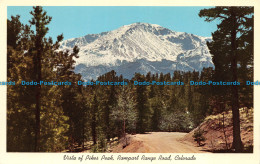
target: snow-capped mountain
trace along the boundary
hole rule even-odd
[[[203,37],[183,32],[176,32],[155,24],[141,23],[133,23],[135,24],[126,25],[112,31],[98,34],[90,34],[83,37],[66,40],[61,43],[60,49],[63,50],[67,49],[71,50],[76,44],[80,49],[79,56],[76,60],[76,66],[75,71],[82,74],[84,80],[94,79],[103,74],[112,70],[116,71],[118,75],[122,74],[126,78],[131,78],[135,72],[139,72],[145,74],[149,71],[153,73],[171,73],[175,70],[192,71],[194,70],[201,71],[203,67],[213,67],[212,60],[206,42],[212,40],[208,37]]]

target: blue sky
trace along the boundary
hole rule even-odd
[[[181,32],[185,32],[190,33],[201,36],[211,36],[211,33],[217,29],[217,22],[213,22],[209,23],[204,21],[204,19],[199,17],[198,14],[200,10],[208,7],[146,7],[140,7],[120,6],[116,7],[102,6],[82,6],[78,7],[64,6],[60,7],[56,6],[47,6],[43,8],[52,19],[51,23],[48,26],[50,30],[47,36],[51,36],[55,41],[58,34],[63,33],[65,39],[73,38],[83,36],[89,34],[93,34],[102,32],[109,31],[116,29],[122,26],[137,22],[142,22],[154,24],[157,24],[175,31]],[[10,19],[12,15],[19,15],[21,16],[20,20],[25,24],[30,24],[27,22],[31,19],[31,15],[29,13],[32,9],[32,7],[24,6],[8,6],[8,19]]]

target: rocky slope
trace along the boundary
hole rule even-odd
[[[232,146],[233,136],[232,113],[232,111],[228,111],[217,115],[212,115],[207,117],[204,122],[200,124],[201,125],[189,133],[183,138],[181,139],[184,141],[188,141],[192,142],[197,145],[197,144],[194,140],[193,135],[195,131],[199,129],[203,131],[203,136],[204,136],[206,140],[202,143],[202,147],[210,151],[217,152],[229,152]],[[241,139],[245,148],[246,153],[247,152],[252,152],[253,150],[253,109],[241,108],[240,111],[240,117],[241,135]]]

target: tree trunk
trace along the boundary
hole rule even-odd
[[[231,97],[232,103],[232,107],[233,125],[233,143],[232,148],[236,149],[235,150],[235,152],[241,152],[243,149],[243,147],[240,134],[240,121],[239,106],[239,102],[238,89],[237,85],[232,85],[232,91],[231,89],[232,95],[232,99]],[[232,25],[231,38],[231,48],[232,46],[231,53],[232,53],[231,56],[232,57],[231,62],[232,80],[233,82],[238,80],[237,77],[237,59],[236,55],[237,47],[236,40],[237,30],[237,22],[236,17],[234,11],[231,14]]]
[[[226,145],[226,149],[228,150],[229,148],[228,144],[227,139],[225,128],[225,116],[223,112],[223,131]]]
[[[85,124],[84,126],[85,120],[85,114],[83,119],[84,121],[82,124],[82,150],[84,150],[84,145],[85,137],[84,133],[85,135]]]
[[[95,145],[97,143],[96,138],[96,121],[95,116],[93,116],[92,121],[92,134],[93,144]]]
[[[109,119],[110,112],[110,108],[108,105],[105,110],[105,115],[106,129],[106,137],[107,141],[110,141],[110,136],[111,138],[110,133],[110,117]],[[108,103],[110,103],[109,101]]]
[[[40,131],[40,90],[38,86],[37,85],[36,98],[36,114],[35,112],[36,118],[36,127],[35,132],[36,130],[35,135],[35,152],[38,152],[39,151]]]
[[[123,136],[124,134],[125,145],[127,145],[126,136],[125,124],[125,120],[124,118],[123,125]]]
[[[39,151],[40,143],[40,109],[40,103],[41,91],[41,87],[42,86],[38,85],[36,87],[36,106],[35,117],[36,121],[35,134],[35,152],[37,152]],[[42,49],[41,42],[41,38],[37,38],[36,41],[36,45],[37,53],[34,59],[35,59],[34,63],[35,65],[36,81],[37,82],[39,83],[42,79],[41,72],[41,57]]]

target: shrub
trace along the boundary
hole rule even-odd
[[[204,136],[203,135],[204,131],[200,129],[199,129],[195,131],[193,135],[194,141],[197,141],[198,145],[201,146],[201,142],[206,140]]]

